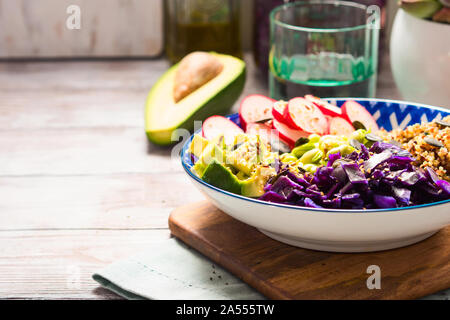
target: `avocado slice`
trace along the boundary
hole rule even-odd
[[[189,151],[190,153],[195,155],[198,158],[200,158],[202,153],[203,153],[204,149],[208,146],[209,142],[208,140],[197,134],[195,134],[193,138],[189,147]]]
[[[245,81],[245,63],[240,59],[227,55],[211,53],[220,60],[223,65],[223,70],[215,77],[176,103],[173,94],[173,89],[176,71],[179,65],[177,64],[170,68],[157,82],[152,88],[148,96],[146,104],[145,124],[147,136],[149,140],[156,144],[163,145],[170,145],[176,141],[172,141],[172,135],[175,130],[179,128],[183,128],[192,131],[194,128],[194,120],[203,120],[212,115],[225,113],[230,109],[241,93],[243,89]]]
[[[245,139],[235,140],[235,143],[231,150],[226,153],[226,162],[237,170],[241,171],[249,177],[257,165],[268,165],[274,161],[274,154],[270,152],[266,144],[260,141],[259,137],[255,136],[245,136]]]
[[[203,177],[202,176],[207,166],[203,163],[198,161],[198,162],[195,163],[191,170],[199,177]]]
[[[235,137],[234,143],[230,150],[226,154],[226,163],[232,166],[237,170],[240,171],[249,176],[257,162],[257,148],[258,140],[256,136],[251,137],[247,135],[243,134]]]
[[[218,161],[220,163],[224,163],[225,161],[225,156],[223,151],[220,147],[213,143],[209,143],[204,149],[202,153],[197,162],[203,163],[207,165],[209,164],[214,160]]]
[[[246,180],[241,182],[241,195],[249,197],[258,197],[262,196],[265,192],[264,187],[269,179],[270,178],[276,175],[276,171],[273,167],[269,167],[259,166],[255,171],[250,178]]]
[[[276,175],[276,172],[274,168],[261,166],[257,168],[250,178],[243,181],[239,180],[236,175],[233,174],[231,170],[224,165],[220,163],[214,158],[206,167],[203,172],[201,179],[206,182],[221,189],[232,192],[236,194],[241,194],[248,197],[261,197],[264,193],[264,186],[270,178]]]
[[[211,162],[215,161],[219,163],[224,163],[225,157],[223,150],[220,147],[213,143],[208,142],[208,143],[199,156],[197,161],[193,167],[192,166],[192,171],[198,175],[196,176],[202,177],[203,174],[207,167]],[[198,149],[197,145],[193,148]],[[202,144],[204,140],[200,140]],[[208,140],[203,139],[206,141]],[[198,150],[195,151],[198,152]],[[192,143],[191,146],[192,148]]]
[[[230,170],[220,163],[214,158],[208,165],[204,171],[201,177],[202,180],[214,186],[227,191],[237,194],[241,194],[241,182],[237,178]]]

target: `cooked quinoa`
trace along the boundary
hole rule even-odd
[[[398,142],[416,158],[416,165],[422,168],[429,167],[433,168],[438,175],[445,180],[450,181],[450,156],[449,152],[450,148],[450,127],[439,124],[433,121],[433,122],[411,125],[403,129],[396,129],[390,132],[387,132],[383,130],[380,133],[387,142],[394,140]],[[435,139],[443,145],[442,147],[433,146],[426,142],[430,138]],[[450,124],[450,116],[446,116],[443,121]]]

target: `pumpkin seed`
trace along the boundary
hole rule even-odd
[[[295,147],[305,144],[309,142],[309,139],[305,137],[302,137],[298,139],[295,143]]]
[[[382,138],[374,134],[370,133],[369,133],[365,135],[366,139],[372,142],[378,142],[383,140]]]
[[[426,143],[432,146],[442,148],[440,147],[444,147],[444,145],[439,141],[433,138],[429,137],[425,137],[424,140]]]
[[[450,123],[446,122],[442,120],[436,120],[436,123],[444,127],[450,127]]]
[[[357,130],[361,129],[366,130],[365,126],[359,121],[353,121],[352,124],[355,130]]]
[[[256,123],[261,124],[263,124],[273,119],[271,118],[267,118],[265,119],[260,120],[254,122]]]
[[[395,140],[390,140],[390,141],[389,143],[393,145],[398,147],[402,147],[402,144],[399,142]]]
[[[237,149],[242,145],[243,145],[244,142],[240,142],[232,146],[231,151],[235,151]]]
[[[361,144],[358,140],[354,139],[352,139],[349,141],[349,145],[358,150],[361,150]]]

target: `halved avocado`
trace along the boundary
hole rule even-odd
[[[245,81],[245,62],[237,58],[227,55],[211,53],[219,59],[223,64],[223,70],[214,78],[178,102],[176,103],[173,96],[174,79],[179,64],[177,64],[170,68],[158,81],[152,88],[147,98],[145,119],[147,135],[150,141],[160,145],[169,145],[173,143],[172,138],[172,133],[179,128],[183,128],[192,131],[194,128],[194,120],[203,120],[212,115],[220,114],[224,114],[230,109],[241,93],[243,89]]]

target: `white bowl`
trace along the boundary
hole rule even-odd
[[[366,252],[392,249],[412,244],[427,238],[442,228],[450,224],[450,200],[415,206],[391,209],[350,210],[336,209],[319,209],[271,203],[238,195],[222,190],[203,181],[191,172],[190,168],[192,164],[187,151],[192,137],[184,145],[181,155],[183,167],[195,186],[217,207],[232,217],[256,228],[273,239],[295,246],[322,251],[345,252]],[[428,115],[440,118],[448,114],[448,110],[439,108],[397,101],[374,99],[354,99],[362,104],[373,114],[378,114],[378,124],[388,129],[398,125],[397,117],[412,119],[415,123]],[[231,115],[230,120],[238,122],[238,115]],[[346,99],[337,99],[338,103],[342,103]]]
[[[371,210],[337,210],[327,209],[323,210],[269,203],[236,195],[216,188],[203,182],[192,174],[188,174],[195,186],[217,207],[234,218],[255,227],[268,236],[274,239],[291,245],[314,250],[338,252],[365,252],[385,250],[401,247],[415,243],[429,237],[450,223],[450,202],[399,209]]]

